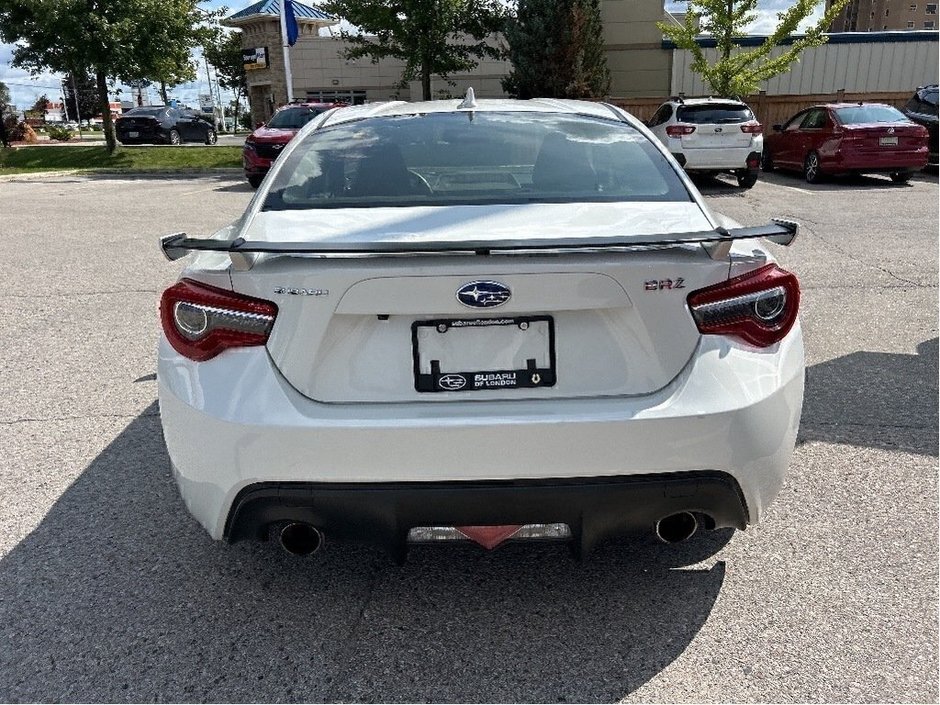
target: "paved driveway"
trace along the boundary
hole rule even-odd
[[[713,207],[751,225],[778,214],[804,223],[800,241],[780,256],[803,279],[808,368],[803,426],[787,485],[762,525],[732,537],[724,531],[668,549],[646,540],[607,545],[578,565],[561,545],[510,545],[489,554],[467,546],[416,547],[403,568],[368,548],[333,543],[315,559],[297,561],[271,545],[212,543],[186,512],[171,480],[160,431],[154,377],[158,294],[179,272],[157,253],[156,235],[176,230],[205,235],[238,215],[252,194],[240,179],[34,178],[0,184],[0,297],[0,615],[0,701],[793,701],[937,701],[937,401],[938,189],[935,177],[921,176],[908,188],[875,178],[815,186],[774,174],[746,194],[715,180],[702,185]]]

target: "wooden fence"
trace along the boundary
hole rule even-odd
[[[768,129],[775,124],[781,124],[804,108],[823,103],[838,102],[849,102],[884,103],[901,107],[911,98],[912,92],[852,93],[839,91],[830,94],[794,95],[768,95],[762,92],[748,97],[745,100],[755,113],[759,122]],[[648,120],[659,106],[666,100],[662,97],[650,97],[648,98],[611,98],[609,102],[623,108],[641,120]]]

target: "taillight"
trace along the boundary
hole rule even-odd
[[[762,127],[760,123],[756,121],[750,121],[752,122],[745,123],[740,126],[741,131],[748,134],[762,134]]]
[[[688,135],[694,133],[696,129],[695,125],[681,124],[677,124],[673,125],[666,126],[666,132],[669,137],[680,137],[684,135]]]
[[[193,361],[205,361],[230,348],[265,345],[277,314],[277,306],[271,302],[242,295],[187,279],[183,279],[163,293],[160,306],[162,326],[167,339],[176,351]]]
[[[791,329],[797,318],[800,294],[798,281],[795,275],[773,265],[767,266],[718,284],[692,292],[687,300],[694,319],[701,333],[736,336],[757,347],[767,347],[783,339]]]

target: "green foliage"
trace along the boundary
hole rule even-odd
[[[98,113],[103,115],[108,148],[113,151],[116,146],[108,103],[108,78],[141,78],[151,76],[177,76],[183,54],[189,62],[189,51],[197,41],[200,16],[195,0],[122,0],[118,2],[91,2],[87,0],[0,0],[0,41],[15,44],[13,64],[37,72],[46,71],[90,73],[94,75],[98,99]]]
[[[436,75],[448,80],[452,74],[472,70],[482,58],[501,58],[505,52],[493,41],[502,27],[507,15],[506,6],[498,0],[331,0],[322,6],[325,11],[345,19],[362,30],[363,34],[352,34],[344,30],[341,35],[351,45],[345,52],[345,58],[352,60],[368,56],[374,64],[384,58],[393,58],[406,62],[400,86],[420,78],[424,100],[431,100],[431,76]]]
[[[0,80],[0,116],[12,111],[11,96],[8,86]]]
[[[85,71],[67,74],[64,81],[65,91],[64,97],[69,116],[77,120],[88,120],[100,113],[100,109],[94,77]],[[75,118],[76,106],[76,92],[79,117]]]
[[[70,128],[62,126],[51,125],[46,127],[46,132],[52,140],[59,141],[68,141],[76,134]]]
[[[788,70],[806,48],[820,46],[828,40],[824,32],[849,0],[834,0],[819,21],[775,55],[774,49],[796,32],[800,23],[811,15],[820,0],[795,0],[788,9],[778,14],[778,25],[759,47],[747,50],[742,49],[736,39],[746,35],[746,29],[757,17],[758,0],[690,0],[683,25],[659,23],[660,30],[680,48],[690,51],[693,55],[692,70],[701,75],[715,95],[728,97],[748,95],[757,91],[761,83]],[[711,64],[695,38],[702,34],[711,35],[716,40],[718,59]]]
[[[216,25],[204,40],[203,49],[204,55],[210,64],[214,67],[220,86],[224,89],[231,90],[235,92],[234,111],[237,126],[240,108],[240,98],[247,95],[247,80],[242,57],[241,33],[236,31],[226,31]],[[227,12],[227,7],[221,9]]]
[[[241,146],[209,147],[191,146],[184,149],[172,147],[122,147],[113,153],[101,146],[53,145],[34,148],[16,149],[0,152],[0,174],[19,172],[44,171],[63,169],[139,171],[167,172],[196,171],[215,168],[237,168],[241,166]]]
[[[516,15],[506,24],[505,35],[509,45],[509,55],[513,68],[509,76],[503,79],[503,88],[512,96],[524,99],[542,97],[596,100],[607,96],[610,86],[610,75],[607,65],[603,42],[599,0],[519,0]]]
[[[34,112],[43,117],[50,103],[50,99],[44,94],[39,97],[29,109],[30,112]]]

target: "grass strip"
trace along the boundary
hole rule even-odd
[[[237,168],[241,166],[242,146],[188,146],[120,147],[111,155],[104,146],[43,145],[8,149],[0,149],[0,176],[8,174],[77,169],[82,170],[94,170],[98,169],[134,172],[159,171],[189,171],[220,168]]]

